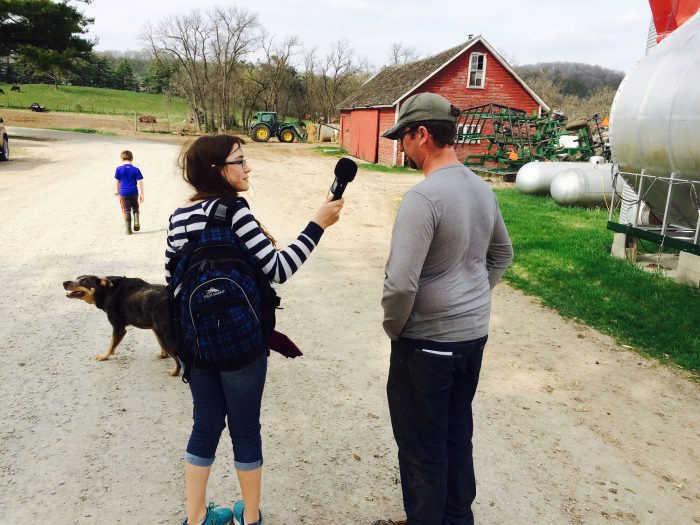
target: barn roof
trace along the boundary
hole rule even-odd
[[[355,93],[348,97],[339,104],[339,109],[346,109],[376,107],[392,107],[432,77],[475,44],[480,41],[493,55],[513,76],[537,102],[546,112],[550,109],[540,98],[515,72],[492,46],[479,35],[459,45],[427,58],[400,65],[388,66],[372,77]]]

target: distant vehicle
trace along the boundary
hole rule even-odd
[[[9,147],[9,140],[6,129],[3,124],[3,120],[0,116],[0,161],[5,161],[9,160],[9,154],[10,156]]]
[[[306,141],[308,136],[305,124],[301,121],[293,123],[279,121],[276,112],[257,112],[249,132],[254,141],[259,142],[268,142],[271,136],[276,136],[280,142],[290,143],[295,140]]]
[[[30,107],[31,110],[35,112],[45,112],[46,110],[46,108],[37,103],[32,103]]]

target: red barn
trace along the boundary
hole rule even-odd
[[[340,103],[340,144],[352,155],[370,162],[388,165],[402,165],[405,159],[398,152],[396,142],[381,137],[381,133],[395,125],[400,106],[408,97],[421,92],[433,92],[443,96],[459,107],[466,108],[491,102],[524,110],[529,114],[550,111],[548,107],[482,36],[477,36],[460,45],[428,58],[401,65],[386,67],[364,84],[361,89]],[[466,147],[458,147],[458,153],[462,159],[467,155]],[[474,154],[475,145],[468,146],[470,154]],[[475,149],[485,150],[486,144]]]

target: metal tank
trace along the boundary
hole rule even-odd
[[[700,199],[700,11],[658,44],[648,50],[648,54],[639,61],[626,76],[618,90],[611,111],[609,137],[613,160],[618,163],[621,174],[658,217],[666,216],[668,223],[693,228],[698,224]],[[687,181],[674,184],[669,197],[670,179]],[[634,176],[642,172],[645,176]]]
[[[583,169],[579,167],[567,169],[556,176],[552,181],[550,191],[552,197],[559,205],[602,206],[608,206],[611,202],[613,190],[613,165],[608,163],[595,165],[589,164]],[[623,188],[623,181],[617,177],[617,193],[621,192]]]
[[[536,161],[527,163],[518,170],[516,178],[516,186],[522,193],[529,194],[549,195],[551,183],[555,177],[567,169],[576,168],[586,171],[595,169],[593,164],[597,164],[604,160],[601,156],[592,157],[588,162],[542,162]]]

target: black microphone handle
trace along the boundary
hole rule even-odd
[[[333,196],[332,201],[335,201],[341,199],[345,189],[347,186],[347,182],[341,181],[336,177],[332,186],[331,189]]]

